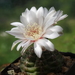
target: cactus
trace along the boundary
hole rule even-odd
[[[56,50],[54,51],[54,47],[53,43],[52,43],[47,39],[54,39],[60,36],[63,32],[63,31],[62,27],[57,25],[56,26],[54,25],[58,23],[57,22],[67,17],[68,16],[67,14],[63,15],[63,12],[59,10],[60,11],[56,11],[54,7],[51,7],[48,12],[48,9],[46,8],[41,7],[38,9],[35,8],[37,7],[32,7],[29,11],[28,7],[22,14],[20,18],[21,22],[22,23],[18,22],[14,22],[10,24],[17,27],[12,28],[10,31],[5,31],[8,33],[14,36],[16,36],[14,37],[19,39],[15,41],[12,46],[11,51],[19,42],[19,45],[17,47],[17,51],[19,51],[21,47],[23,48],[21,54],[23,54],[20,61],[21,65],[20,63],[20,67],[22,71],[23,72],[24,72],[28,75],[45,75],[50,72],[58,72],[60,71],[63,64],[64,60],[61,54]],[[26,50],[31,44],[34,44],[34,50],[33,48]],[[44,47],[46,47],[41,49],[42,45]],[[24,52],[25,50],[25,54]],[[35,50],[35,54],[34,52]],[[51,52],[52,50],[53,52]],[[42,53],[42,57],[41,55]],[[47,51],[48,50],[50,51]]]
[[[51,72],[56,72],[54,73],[61,71],[62,67],[64,63],[63,64],[64,60],[64,59],[62,55],[56,50],[52,52],[47,50],[43,48],[43,52],[41,58],[38,58],[34,52],[33,48],[31,48],[27,50],[26,51],[22,56],[20,61],[20,65],[21,71],[26,73],[28,75],[46,75]]]

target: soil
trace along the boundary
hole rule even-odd
[[[7,67],[2,71],[0,75],[27,75],[25,73],[21,72],[20,68],[18,67],[20,63],[20,56],[18,59],[9,65],[7,65]],[[71,56],[64,56],[63,54],[64,60],[65,58],[65,63],[62,67],[62,72],[58,73],[50,73],[46,75],[65,75],[65,74],[69,69],[75,61],[75,59],[70,57]],[[7,73],[2,73],[5,72],[6,72],[7,70]]]

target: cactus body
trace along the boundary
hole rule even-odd
[[[43,51],[41,58],[38,58],[35,54],[33,48],[31,49],[26,50],[26,51],[22,57],[21,58],[20,63],[21,61],[20,67],[22,71],[23,72],[24,72],[28,75],[46,75],[51,72],[57,72],[61,71],[61,69],[63,65],[64,60],[61,54],[56,50],[53,52],[46,50]]]

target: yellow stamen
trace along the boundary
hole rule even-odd
[[[41,36],[42,31],[42,27],[36,23],[32,24],[34,25],[27,25],[27,28],[26,26],[24,35],[27,39],[28,37],[34,39],[32,40],[36,40],[40,38]]]

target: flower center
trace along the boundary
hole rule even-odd
[[[41,38],[42,31],[42,27],[36,23],[32,24],[34,25],[27,25],[26,29],[25,27],[25,32],[24,36],[27,38],[31,38],[33,40],[39,40],[37,39]]]

